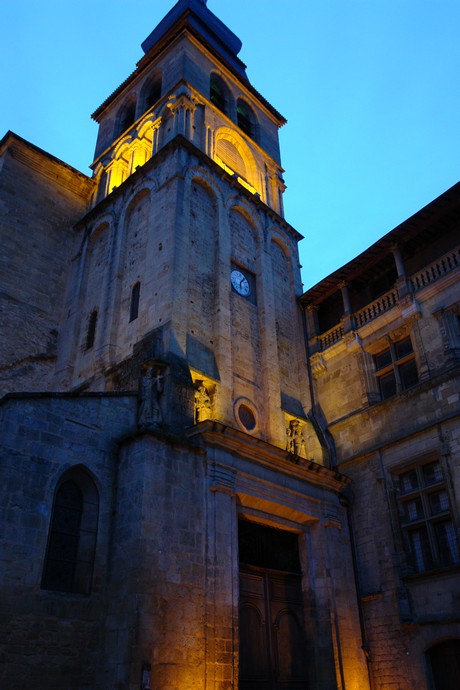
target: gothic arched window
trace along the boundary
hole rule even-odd
[[[88,324],[87,334],[86,336],[85,349],[87,350],[93,347],[95,339],[96,327],[98,314],[96,309],[91,312]]]
[[[131,295],[130,312],[130,316],[129,320],[130,322],[134,320],[138,317],[139,310],[140,292],[140,282],[136,282],[132,289]]]
[[[80,466],[66,472],[58,483],[55,494],[49,530],[48,541],[41,587],[48,590],[86,594],[90,592],[94,562],[99,508],[99,498],[97,488],[88,473]]]

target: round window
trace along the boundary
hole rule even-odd
[[[250,407],[244,404],[241,404],[238,409],[238,416],[241,423],[246,430],[251,431],[255,428],[256,424],[256,419],[254,414]]]

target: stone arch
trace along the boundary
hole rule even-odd
[[[217,130],[215,135],[214,156],[214,160],[231,174],[236,173],[238,177],[242,178],[244,182],[249,183],[250,191],[256,192],[260,194],[260,183],[257,165],[255,159],[251,150],[241,135],[227,127],[222,127]]]
[[[139,201],[141,197],[147,194],[151,196],[158,188],[157,181],[152,177],[139,179],[135,186],[131,190],[124,200],[123,209],[120,215],[120,222],[121,226],[124,226],[128,215],[133,206]]]
[[[101,235],[104,231],[109,229],[111,222],[112,218],[105,218],[107,219],[102,218],[97,220],[99,221],[92,227],[88,228],[88,239],[91,245],[95,242],[99,235]]]
[[[207,185],[216,197],[218,205],[224,205],[224,193],[215,176],[211,175],[208,169],[197,166],[192,166],[183,168],[183,174],[186,183],[189,187],[191,183],[195,178],[201,180],[203,184]]]
[[[260,237],[257,225],[252,217],[243,206],[235,204],[229,209],[229,219],[231,242],[231,249],[232,259],[251,271],[255,274],[257,270],[258,257],[260,250]]]
[[[130,94],[118,109],[115,120],[115,138],[117,138],[131,126],[135,122],[136,116],[136,104],[137,100],[135,94]]]
[[[104,221],[96,225],[94,229],[90,232],[88,240],[88,255],[87,278],[87,293],[91,294],[93,291],[98,294],[107,263],[109,248],[109,230],[111,226],[108,221]]]
[[[210,75],[209,90],[209,99],[214,106],[229,117],[232,111],[233,99],[231,90],[227,83],[221,74],[213,71]]]
[[[155,73],[147,78],[141,88],[140,92],[138,108],[138,115],[141,115],[154,106],[157,101],[161,98],[162,92],[162,77],[161,73]]]
[[[122,269],[121,273],[123,282],[125,288],[123,292],[130,295],[132,286],[136,281],[142,281],[148,241],[148,231],[150,211],[150,189],[143,188],[137,192],[135,196],[131,198],[126,207],[123,220],[123,240]]]
[[[235,209],[243,216],[244,216],[251,226],[257,245],[262,245],[263,241],[263,229],[259,218],[254,212],[253,207],[248,203],[246,199],[240,196],[232,195],[227,201],[227,206],[229,214]]]
[[[94,478],[84,465],[77,465],[66,470],[58,480],[55,489],[41,583],[42,589],[66,592],[88,594],[91,590],[92,578],[95,558],[99,513],[99,492]]]
[[[289,260],[292,265],[294,262],[294,258],[296,255],[296,249],[295,245],[291,242],[289,238],[281,235],[277,227],[273,227],[269,229],[267,236],[268,247],[271,247],[271,243],[273,242],[279,245]]]
[[[202,175],[195,174],[190,180],[188,188],[189,212],[188,292],[190,299],[190,305],[188,320],[188,330],[194,339],[200,339],[203,334],[209,334],[212,339],[213,320],[215,312],[217,288],[217,262],[219,241],[218,222],[219,215],[218,206],[218,199],[212,187]]]
[[[130,216],[138,204],[145,198],[150,196],[150,189],[144,186],[140,189],[136,190],[127,201],[125,208],[124,219],[124,223],[128,222]]]

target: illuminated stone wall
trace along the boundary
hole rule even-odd
[[[262,207],[257,215],[251,207],[251,196],[235,181],[215,177],[215,169],[206,157],[170,144],[129,179],[129,183],[114,192],[77,226],[79,251],[73,263],[65,311],[66,316],[59,347],[58,373],[68,385],[93,390],[112,389],[105,372],[131,359],[138,343],[155,329],[162,329],[162,342],[156,356],[172,354],[189,363],[196,381],[204,376],[213,389],[213,410],[217,418],[232,425],[241,424],[235,410],[235,400],[247,400],[257,420],[254,432],[284,448],[286,444],[286,413],[304,420],[308,406],[306,370],[303,358],[301,314],[294,300],[301,288],[295,231]],[[233,290],[230,275],[233,267],[246,271],[251,284],[251,294],[247,299]],[[130,321],[130,302],[134,283],[140,282],[139,316]],[[97,320],[94,343],[88,348],[87,337],[91,315],[97,311]],[[322,463],[321,451],[313,444],[309,456]],[[139,372],[128,385],[128,390],[136,390]]]
[[[310,346],[317,350],[311,357],[316,398],[326,419],[327,429],[333,436],[340,470],[352,479],[351,513],[354,527],[362,608],[374,688],[378,690],[427,688],[427,668],[426,651],[441,640],[459,637],[458,535],[453,527],[460,508],[459,380],[458,374],[460,334],[458,323],[458,251],[454,215],[450,216],[449,195],[445,194],[443,228],[431,230],[430,243],[423,237],[420,254],[411,251],[406,262],[407,282],[400,279],[394,290],[394,303],[379,298],[352,315],[348,313],[340,320],[341,332],[336,327],[314,337],[310,315]],[[380,401],[375,355],[409,336],[418,374],[418,382]],[[417,467],[417,483],[411,490],[420,489],[423,497],[402,490],[399,477]],[[437,479],[424,484],[423,468],[434,462],[440,471]],[[451,535],[446,543],[435,537],[444,520]],[[428,541],[419,541],[417,556],[410,548],[410,539],[419,539],[418,534],[429,535]],[[438,493],[444,498],[442,508],[435,504]],[[352,278],[358,283],[360,273],[357,267]],[[416,217],[410,221],[415,228],[418,221]]]

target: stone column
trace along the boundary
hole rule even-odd
[[[319,345],[319,336],[318,305],[312,304],[307,304],[304,310],[305,314],[306,323],[307,337],[310,354],[311,355],[318,352],[320,348]]]
[[[404,264],[400,249],[396,244],[392,246],[392,252],[395,262],[398,277],[396,282],[396,286],[398,293],[398,297],[401,299],[405,297],[410,294],[411,290],[410,282],[407,278]]]
[[[209,489],[207,504],[206,605],[205,634],[206,641],[205,678],[205,690],[233,690],[238,687],[238,659],[237,655],[238,641],[238,579],[239,575],[238,554],[238,529],[235,487],[235,471],[212,460],[208,465],[208,475]]]
[[[345,333],[354,330],[354,323],[352,313],[351,303],[349,291],[349,285],[343,280],[339,285],[341,291],[344,308],[343,320],[344,330]]]

